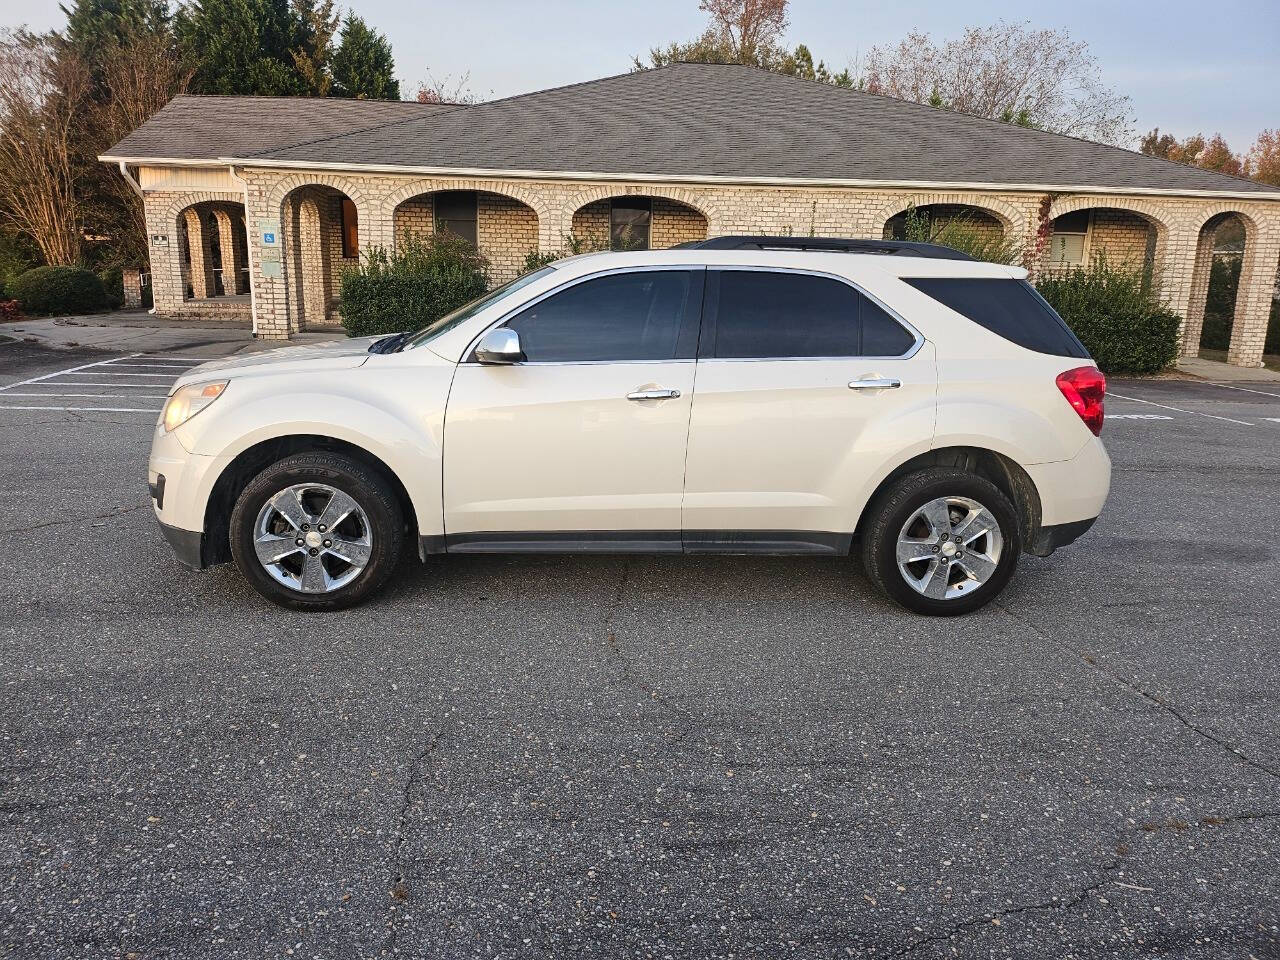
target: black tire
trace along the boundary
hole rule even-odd
[[[394,490],[381,473],[354,459],[337,453],[316,452],[292,455],[264,469],[241,491],[230,517],[230,546],[236,563],[255,590],[278,605],[299,610],[337,610],[358,604],[381,589],[401,558],[404,539],[403,511]],[[371,544],[368,561],[353,580],[327,593],[306,593],[286,586],[271,576],[259,561],[254,546],[255,523],[264,505],[276,494],[296,484],[318,483],[337,489],[354,500],[367,517]]]
[[[1022,533],[1018,514],[1008,497],[989,480],[960,469],[937,467],[914,472],[899,479],[892,488],[880,494],[868,509],[862,537],[863,563],[869,578],[885,594],[907,608],[922,614],[934,616],[958,615],[980,608],[1000,593],[1013,575],[1022,545]],[[947,599],[929,598],[912,587],[898,567],[897,545],[900,532],[915,512],[933,500],[948,497],[962,497],[975,501],[989,511],[999,526],[1003,544],[995,570],[986,581],[967,594]]]

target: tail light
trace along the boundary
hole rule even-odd
[[[1104,420],[1104,400],[1106,388],[1105,376],[1094,366],[1084,366],[1065,371],[1057,376],[1056,383],[1060,391],[1095,436],[1100,435]]]

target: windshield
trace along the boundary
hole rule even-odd
[[[526,286],[552,273],[556,268],[549,266],[521,276],[488,292],[480,297],[427,325],[406,341],[402,349],[411,349],[426,343],[469,319],[488,307]]]

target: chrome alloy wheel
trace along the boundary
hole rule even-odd
[[[921,595],[938,600],[948,600],[971,594],[988,581],[996,571],[1003,553],[1004,541],[998,522],[990,511],[977,501],[964,497],[945,497],[928,501],[911,515],[901,529],[896,544],[896,558],[899,571],[908,584]]]
[[[353,581],[369,563],[372,547],[372,532],[368,517],[354,499],[334,487],[317,482],[291,485],[272,496],[259,511],[254,527],[254,548],[259,562],[271,577],[286,587],[302,593],[321,594],[333,592]]]

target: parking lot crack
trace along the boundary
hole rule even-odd
[[[1047,900],[1027,904],[1011,906],[974,919],[962,921],[943,931],[918,939],[887,955],[891,958],[908,956],[925,947],[946,942],[966,931],[988,926],[999,926],[1004,919],[1032,912],[1070,910],[1112,882],[1110,874],[1119,868],[1119,861],[1113,861],[1102,866],[1103,877],[1089,885],[1061,896],[1056,895]]]
[[[76,517],[42,522],[24,527],[0,529],[0,535],[25,533],[48,527],[89,523],[96,520],[107,520],[139,511],[150,507],[150,503],[143,503],[132,506],[117,508],[87,517]]]
[[[631,661],[620,645],[614,626],[614,620],[625,597],[631,574],[632,563],[627,559],[603,621],[606,645],[618,665],[618,678],[625,684],[641,691],[652,701],[680,715],[684,722],[681,731],[669,742],[673,745],[682,742],[695,728],[697,721],[692,712],[676,703],[673,699],[639,677],[634,672]]]
[[[388,932],[387,951],[393,955],[397,953],[401,919],[404,912],[403,904],[409,899],[410,891],[404,857],[404,847],[408,837],[410,812],[413,805],[415,793],[420,783],[429,761],[437,749],[449,725],[447,719],[422,750],[415,754],[410,763],[402,792],[395,837],[392,864],[392,881],[389,893],[393,903]]]
[[[1264,762],[1251,757],[1238,747],[1195,723],[1176,707],[1150,691],[1103,666],[1092,655],[1049,633],[1024,617],[1020,616],[1001,604],[995,602],[996,607],[1032,631],[1042,639],[1078,658],[1091,668],[1173,718],[1184,727],[1200,737],[1217,745],[1240,762],[1260,771],[1275,780],[1280,780],[1280,770]]]

